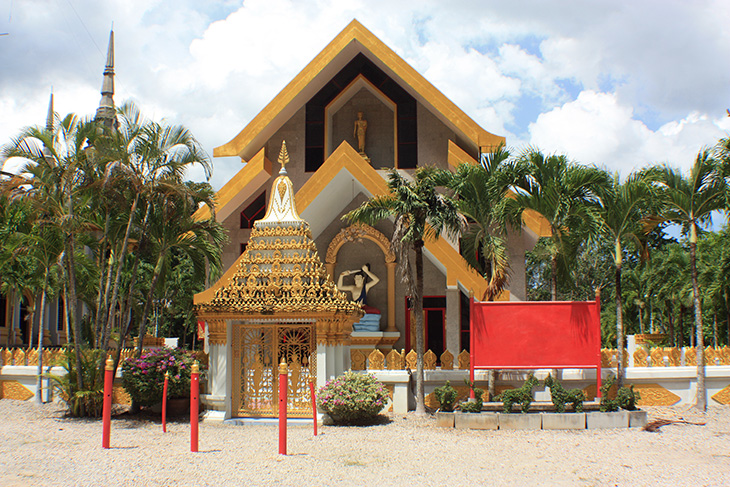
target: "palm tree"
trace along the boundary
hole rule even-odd
[[[76,212],[77,206],[85,207],[79,202],[85,187],[83,168],[87,159],[86,149],[96,135],[95,124],[81,120],[75,114],[69,114],[61,122],[50,128],[31,127],[24,130],[3,149],[3,154],[7,157],[18,157],[28,161],[21,173],[25,175],[14,177],[10,183],[14,189],[22,187],[34,204],[43,208],[50,216],[50,220],[58,225],[64,241],[64,266],[67,281],[65,287],[66,292],[67,314],[72,331],[76,356],[77,384],[80,391],[83,387],[81,368],[81,346],[82,340],[80,323],[76,318],[76,265],[75,258],[77,235],[80,225]]]
[[[613,244],[612,256],[614,260],[615,270],[615,289],[617,352],[617,381],[618,387],[623,386],[625,375],[623,364],[625,337],[623,325],[623,304],[621,288],[621,277],[624,249],[622,242],[627,239],[632,241],[636,244],[637,248],[641,248],[642,244],[639,237],[642,232],[641,220],[642,214],[642,206],[651,195],[651,188],[642,175],[635,173],[631,174],[624,183],[620,182],[618,172],[606,184],[599,187],[600,205],[597,213],[600,223],[601,234]]]
[[[116,273],[112,289],[102,308],[104,325],[101,344],[102,348],[106,348],[120,291],[124,264],[133,230],[137,229],[140,241],[145,238],[144,234],[148,229],[148,222],[157,194],[178,191],[186,192],[181,184],[186,171],[193,164],[200,164],[209,178],[211,169],[209,158],[192,134],[183,126],[162,124],[145,119],[133,103],[125,103],[119,110],[120,128],[106,140],[101,150],[111,161],[106,172],[107,176],[116,176],[122,179],[132,193],[124,237],[117,249]],[[137,252],[133,266],[132,277],[136,274],[139,256]],[[136,211],[141,202],[145,208],[142,212]]]
[[[220,269],[222,249],[227,240],[226,232],[223,226],[213,218],[202,220],[194,219],[193,214],[202,203],[213,208],[215,194],[209,183],[193,183],[189,182],[180,187],[176,183],[170,186],[175,190],[159,197],[151,213],[148,237],[156,257],[154,268],[141,317],[138,335],[137,358],[141,356],[150,308],[153,301],[157,285],[164,272],[168,268],[173,249],[179,250],[189,257],[193,265],[193,280],[203,280],[208,269],[214,274]],[[180,188],[186,190],[181,193]]]
[[[508,210],[519,213],[525,210],[531,210],[539,214],[548,222],[551,232],[549,249],[551,268],[551,300],[557,300],[557,286],[559,261],[564,260],[572,253],[581,238],[597,234],[599,227],[599,220],[597,216],[597,189],[606,184],[607,177],[606,173],[594,167],[587,167],[572,163],[563,155],[544,156],[538,149],[528,149],[520,158],[515,169],[515,174],[523,176],[515,183],[515,197],[506,201]],[[584,233],[579,239],[578,232]]]
[[[696,255],[698,234],[703,227],[711,222],[711,212],[726,208],[727,186],[720,166],[710,155],[709,151],[705,150],[699,152],[687,178],[677,171],[665,166],[658,170],[661,195],[666,209],[660,218],[682,225],[682,233],[689,236],[690,267],[695,323],[697,358],[697,395],[695,406],[698,410],[706,411],[707,405],[705,378],[704,341],[702,326],[702,313],[700,301]]]
[[[510,170],[513,166],[507,164],[511,153],[501,144],[495,151],[484,157],[480,164],[460,164],[454,172],[444,170],[436,173],[437,182],[453,191],[459,212],[467,218],[468,226],[461,239],[462,254],[469,265],[487,280],[488,284],[481,301],[492,300],[500,294],[508,282],[509,274],[509,260],[506,236],[508,224],[515,228],[521,228],[518,215],[508,213],[504,202],[516,177]]]
[[[437,169],[430,167],[416,169],[412,180],[394,169],[389,172],[388,179],[389,194],[376,196],[342,217],[351,223],[358,222],[374,225],[383,219],[394,218],[394,230],[391,244],[398,257],[400,270],[414,304],[416,339],[417,371],[416,414],[421,415],[425,414],[424,376],[423,369],[424,341],[423,308],[423,248],[426,240],[438,238],[443,230],[449,237],[456,237],[465,228],[465,221],[458,211],[457,205],[453,200],[437,191]],[[414,251],[416,277],[414,286],[410,264],[410,250]]]

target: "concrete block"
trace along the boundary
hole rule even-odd
[[[638,411],[628,411],[629,421],[629,428],[638,427],[643,427],[647,424],[648,420],[648,415],[647,411],[636,410]]]
[[[587,429],[627,428],[629,425],[629,416],[627,411],[619,411],[617,412],[594,412],[586,413],[586,425]]]
[[[537,430],[541,429],[542,423],[542,414],[517,413],[511,414],[499,413],[499,429],[526,430]]]
[[[498,414],[494,413],[487,413],[483,412],[481,413],[455,413],[454,417],[455,419],[455,427],[459,429],[498,430],[499,420]]]
[[[561,430],[586,429],[586,413],[542,413],[542,429],[549,430]]]
[[[454,418],[455,412],[436,412],[436,426],[440,427],[453,428],[455,422]]]

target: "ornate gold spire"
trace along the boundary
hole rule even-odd
[[[240,313],[246,315],[254,315],[283,313],[289,315],[337,315],[349,321],[356,321],[362,314],[360,306],[352,302],[338,290],[320,259],[307,222],[301,219],[296,210],[293,187],[284,167],[290,160],[284,143],[278,161],[283,165],[280,174],[273,182],[267,213],[263,219],[254,222],[246,250],[237,262],[238,268],[229,282],[217,290],[210,302],[200,304],[197,308],[199,314],[206,315],[213,313]]]

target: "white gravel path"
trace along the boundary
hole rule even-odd
[[[533,431],[474,431],[436,428],[433,418],[417,419],[412,415],[392,417],[391,423],[369,427],[320,427],[320,436],[313,438],[311,426],[289,428],[288,456],[278,456],[277,425],[233,426],[202,422],[200,429],[200,453],[191,453],[189,427],[185,422],[168,423],[168,433],[162,434],[160,422],[117,418],[112,421],[111,450],[101,449],[101,422],[65,418],[58,404],[41,405],[0,399],[0,486],[111,486],[122,485],[149,486],[192,485],[197,486],[274,485],[310,486],[321,485],[582,485],[710,485],[715,486],[730,485],[730,407],[712,405],[706,415],[684,408],[649,408],[650,420],[659,417],[707,421],[707,426],[667,425],[657,434],[639,430]]]

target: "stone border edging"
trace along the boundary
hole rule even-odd
[[[648,415],[646,411],[636,411],[600,412],[576,413],[514,413],[510,414],[485,412],[479,413],[454,413],[436,412],[436,422],[438,427],[450,427],[458,429],[495,430],[572,430],[643,427],[648,423]]]

